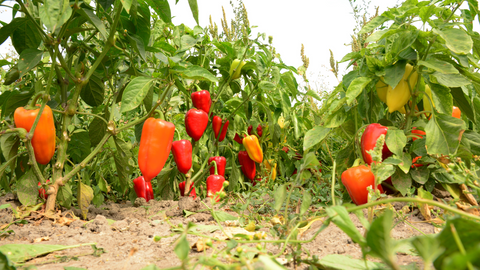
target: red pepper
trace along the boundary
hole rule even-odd
[[[226,158],[222,156],[213,156],[215,157],[210,157],[208,161],[208,165],[209,165],[213,162],[211,161],[215,161],[217,165],[218,173],[220,175],[225,176],[226,160]],[[211,168],[210,166],[210,175],[214,175],[215,173],[215,169],[213,165]]]
[[[242,139],[238,133],[236,133],[234,137],[234,141],[235,141],[239,144],[243,145],[243,138],[246,136],[244,135]]]
[[[218,139],[220,142],[224,140],[226,135],[228,126],[229,124],[229,120],[226,121],[224,125],[223,123],[223,129],[222,126],[222,119],[218,116],[214,116],[213,118],[212,125],[213,131],[214,129],[215,139],[219,138]],[[221,128],[222,128],[221,132],[220,137],[218,137]]]
[[[419,130],[415,127],[412,128],[412,133],[417,135],[421,138],[419,139],[423,138],[424,134],[425,136],[426,134],[427,133],[421,130]],[[420,138],[416,137],[413,137],[412,140],[414,141]]]
[[[341,176],[341,180],[343,184],[346,188],[353,202],[357,205],[364,204],[368,202],[368,192],[367,187],[369,186],[373,188],[375,181],[375,177],[370,168],[364,165],[359,166],[350,168],[343,172]],[[380,184],[376,187],[382,193],[384,192]]]
[[[248,151],[239,151],[238,156],[239,164],[241,165],[241,169],[244,174],[248,179],[252,180],[255,178],[256,170],[255,163],[249,156],[247,152]]]
[[[185,193],[185,189],[186,181],[182,181],[184,182],[179,183],[179,187],[181,195],[182,196],[186,196],[184,195]],[[196,198],[197,197],[195,188],[194,186],[190,194],[190,197],[193,197],[195,200]],[[190,188],[192,187],[193,183],[191,183]],[[188,190],[187,191],[188,193]]]
[[[148,182],[159,174],[163,168],[169,156],[174,136],[175,126],[171,123],[160,119],[148,118],[145,122],[143,126],[138,155],[138,162],[140,170],[146,181]]]
[[[201,91],[193,92],[191,95],[193,106],[198,109],[202,110],[208,114],[212,103],[211,99],[210,94],[207,90],[203,90]]]
[[[259,137],[262,137],[263,133],[263,130],[261,124],[259,124],[256,129],[257,133]],[[252,132],[253,128],[251,124],[247,129],[248,134],[251,135],[252,135]]]
[[[197,109],[190,109],[187,113],[185,117],[185,126],[187,134],[195,140],[193,141],[198,141],[202,136],[208,124],[208,115],[205,111]]]
[[[134,185],[134,189],[138,198],[139,197],[144,198],[147,202],[152,199],[154,199],[154,196],[151,182],[149,181],[145,181],[144,177],[143,176],[139,176],[139,177],[133,180]]]
[[[192,146],[190,141],[188,140],[180,140],[172,143],[172,151],[174,158],[176,164],[179,171],[184,174],[187,174],[190,169],[192,165]]]
[[[46,192],[44,188],[43,187],[39,189],[39,196],[44,199],[46,200],[48,197],[48,195],[46,195]],[[38,186],[40,187],[42,186],[41,182],[38,182]],[[51,180],[46,180],[46,183],[49,183],[50,181]]]
[[[369,165],[373,162],[371,155],[366,152],[374,149],[378,138],[383,134],[386,136],[388,128],[381,125],[377,123],[372,124],[368,125],[363,134],[361,138],[361,145],[362,155],[365,162]],[[392,155],[385,142],[382,151],[382,160],[384,160]]]
[[[421,164],[415,163],[423,156],[419,156],[415,157],[412,161],[411,169],[412,168],[417,167],[421,167],[425,165]]]
[[[289,148],[286,146],[285,146],[281,149],[286,153],[290,152],[289,151]]]
[[[225,182],[225,178],[221,175],[218,175],[217,166],[215,160],[214,163],[214,167],[215,171],[214,174],[209,176],[206,181],[207,191],[207,197],[214,197],[214,198],[217,203],[220,199],[219,195],[215,196],[216,192],[221,192],[223,188],[223,183]]]

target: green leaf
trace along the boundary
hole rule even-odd
[[[344,206],[332,206],[334,207],[329,207],[325,209],[329,217],[332,218],[332,222],[336,225],[356,243],[360,245],[361,247],[365,247],[365,239],[350,218],[348,212]]]
[[[129,165],[129,161],[132,155],[131,150],[131,145],[127,143],[118,137],[115,137],[115,145],[117,150],[114,156],[115,165],[117,170],[118,177],[120,184],[120,186],[125,193],[128,186],[128,181],[130,180],[130,176],[133,172],[133,166]]]
[[[303,146],[304,152],[305,152],[313,147],[317,146],[320,143],[326,138],[329,133],[331,129],[323,127],[324,126],[316,126],[305,134]]]
[[[438,82],[438,83],[448,87],[460,87],[471,84],[471,82],[464,76],[460,74],[445,74],[438,72],[434,72],[431,76],[436,78]]]
[[[318,94],[318,93],[312,90],[308,90],[306,94],[308,96],[310,96],[319,101],[322,101],[321,97]]]
[[[60,186],[57,195],[57,202],[62,206],[68,209],[71,207],[73,199],[73,193],[71,189],[71,186],[68,182],[66,185],[62,186]]]
[[[280,264],[277,260],[267,255],[260,255],[258,258],[258,262],[253,265],[254,269],[259,269],[278,270],[287,270],[287,268],[286,268]]]
[[[480,134],[474,131],[470,130],[465,130],[465,131],[462,136],[461,143],[463,145],[473,154],[476,155],[480,155]]]
[[[428,181],[430,173],[430,170],[426,167],[428,166],[420,166],[422,167],[417,167],[413,168],[410,170],[410,174],[414,181],[422,185],[423,185]]]
[[[91,10],[84,8],[80,9],[77,11],[86,19],[90,21],[90,23],[92,23],[102,36],[105,41],[108,37],[108,34],[104,24],[103,23]]]
[[[436,154],[453,155],[455,154],[459,145],[461,138],[461,134],[465,129],[465,124],[463,120],[455,118],[450,115],[438,114],[431,119],[428,123],[425,128],[426,134],[426,145],[428,154],[432,155]]]
[[[276,87],[272,82],[266,81],[261,81],[258,86],[262,91],[269,92],[273,91]]]
[[[451,93],[457,105],[461,111],[461,113],[466,115],[472,122],[475,121],[475,117],[472,108],[468,99],[471,99],[467,96],[466,96],[461,88],[451,88]]]
[[[402,158],[402,163],[398,165],[401,170],[405,173],[407,174],[408,173],[410,169],[412,164],[412,160],[410,155],[406,153],[401,153],[400,157]]]
[[[452,113],[453,102],[453,98],[449,88],[439,84],[435,84],[431,83],[429,85],[431,89],[433,102],[435,105],[435,109],[444,114],[451,115]]]
[[[7,133],[0,136],[0,146],[1,152],[3,156],[7,161],[16,155],[17,155],[20,142],[19,138],[16,134],[12,133]]]
[[[175,246],[174,251],[175,253],[181,261],[185,260],[188,256],[189,250],[190,252],[190,247],[185,235],[181,235],[178,240],[176,245]]]
[[[38,195],[38,180],[35,175],[32,169],[20,177],[17,184],[17,195],[20,202],[25,206],[31,206],[36,204]]]
[[[93,190],[90,186],[86,185],[80,181],[78,183],[77,198],[77,202],[82,214],[83,219],[87,219],[88,208],[93,198]]]
[[[97,117],[93,119],[88,128],[90,143],[92,147],[94,147],[98,145],[103,137],[107,131],[107,123],[106,123],[102,120],[101,119]]]
[[[406,61],[404,60],[400,60],[392,66],[387,67],[385,70],[386,73],[384,78],[385,82],[393,88],[395,88],[401,80],[403,77],[405,73]]]
[[[18,18],[13,18],[13,19],[9,24],[5,25],[3,25],[0,29],[0,44],[3,44],[13,33],[18,27],[23,25],[29,20],[25,17],[16,17]]]
[[[407,140],[405,135],[403,131],[402,130],[388,129],[387,132],[386,142],[387,146],[390,151],[398,156],[402,156],[403,152],[403,148],[405,147]]]
[[[308,210],[309,209],[312,202],[312,198],[309,192],[307,191],[305,191],[303,195],[303,197],[300,209],[300,215],[303,216]]]
[[[18,64],[18,68],[20,75],[20,77],[24,76],[27,72],[36,67],[39,62],[41,61],[43,53],[43,51],[36,49],[29,48],[22,51],[20,55]]]
[[[350,105],[370,82],[372,81],[372,78],[364,77],[359,77],[355,79],[354,79],[349,86],[346,93],[347,99],[347,104]]]
[[[102,104],[105,97],[105,87],[101,77],[99,73],[93,73],[88,82],[82,90],[80,94],[81,98],[89,105],[93,107],[94,107],[98,106]]]
[[[286,72],[281,75],[281,82],[283,82],[284,86],[284,88],[288,89],[293,96],[296,96],[298,91],[298,84],[292,72],[290,71],[288,72]]]
[[[456,28],[445,29],[441,31],[437,28],[433,28],[433,32],[438,35],[442,37],[445,41],[447,47],[453,52],[460,55],[465,55],[471,52],[473,45],[472,39],[464,30]]]
[[[4,253],[0,251],[0,269],[7,270],[16,270],[16,268],[9,259]]]
[[[393,214],[389,209],[383,215],[374,220],[366,236],[367,245],[370,247],[370,253],[375,256],[378,257],[391,268],[394,269],[396,265],[395,260],[396,257],[395,252],[395,242],[390,236],[390,232],[392,228]]]
[[[305,170],[314,168],[320,165],[320,163],[317,159],[314,152],[310,152],[306,154],[303,159],[302,170]]]
[[[145,0],[149,5],[160,17],[164,22],[169,23],[171,22],[171,12],[169,4],[167,0]]]
[[[128,38],[130,42],[130,44],[138,54],[145,62],[146,60],[146,54],[144,40],[143,42],[142,38],[135,34],[128,34]]]
[[[189,5],[192,12],[192,14],[197,24],[198,26],[199,24],[199,20],[198,18],[199,14],[197,0],[188,0]]]
[[[284,184],[277,187],[274,192],[275,203],[275,207],[274,207],[277,212],[280,211],[281,208],[286,198],[287,193],[286,188],[286,184]]]
[[[136,108],[141,105],[144,99],[147,95],[153,85],[154,79],[149,77],[136,77],[129,83],[124,91],[122,98],[121,107],[121,112],[127,112],[132,110]]]
[[[35,49],[38,48],[42,41],[42,37],[39,32],[34,23],[28,19],[26,19],[20,23],[13,32],[11,36],[13,45],[18,54],[20,54],[26,49],[31,48]]]
[[[127,12],[128,13],[130,13],[130,11],[132,4],[133,0],[120,0],[123,6]]]
[[[385,22],[389,20],[388,17],[381,16],[377,16],[365,25],[363,27],[359,33],[357,34],[361,35],[367,33],[368,33],[374,30]]]
[[[88,243],[86,244],[74,245],[70,246],[58,245],[36,244],[7,244],[0,246],[0,252],[4,254],[14,263],[21,263],[28,260],[47,254],[54,252],[83,246],[89,246],[93,244]]]
[[[396,170],[395,174],[392,175],[392,182],[394,187],[404,196],[405,196],[412,185],[412,179],[409,174],[405,174],[402,170]]]
[[[421,65],[439,72],[443,74],[458,74],[459,72],[453,65],[445,61],[440,60],[435,58],[431,58],[423,62],[422,60],[418,61],[418,65],[421,66]]]
[[[39,15],[41,20],[50,32],[55,32],[56,29],[61,27],[70,17],[72,13],[72,8],[71,8],[68,0],[45,0],[43,4],[39,6]]]
[[[75,163],[79,163],[83,161],[91,152],[91,148],[89,134],[84,130],[80,130],[73,133],[73,135],[69,138],[71,139],[68,143],[68,148],[67,152],[68,154]]]
[[[366,260],[361,260],[352,258],[349,256],[334,254],[330,254],[323,257],[318,263],[321,268],[318,269],[341,270],[349,269],[352,270],[358,270],[379,269],[386,269],[386,266],[383,264]]]
[[[219,222],[223,222],[229,220],[238,220],[238,217],[236,217],[227,213],[223,211],[216,211],[215,213],[215,217],[217,218]]]
[[[15,90],[11,91],[11,93],[8,97],[8,98],[4,103],[2,109],[2,117],[5,117],[11,115],[18,107],[22,107],[28,104],[29,100],[30,100],[34,93],[33,89],[27,89],[30,91],[22,91],[22,92]]]
[[[190,65],[192,66],[184,67],[180,66],[176,66],[171,69],[172,72],[177,73],[178,73],[183,77],[191,79],[202,80],[206,80],[212,82],[216,82],[219,80],[215,76],[206,69],[202,67],[194,65]]]

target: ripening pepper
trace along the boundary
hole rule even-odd
[[[241,137],[240,136],[237,132],[234,137],[234,141],[238,143],[239,144],[243,145],[243,139],[245,136],[245,134],[243,138]]]
[[[241,71],[242,67],[247,63],[243,61],[241,63],[239,59],[236,59],[232,62],[229,73],[232,78],[232,80],[238,79],[239,78],[241,74]],[[235,73],[232,72],[235,70]]]
[[[427,133],[421,130],[419,130],[415,127],[412,128],[412,133],[419,136],[421,138],[413,137],[412,140],[414,141],[418,139],[419,139],[423,138],[424,134],[425,136],[426,134]]]
[[[215,161],[217,166],[218,174],[221,175],[225,177],[226,162],[226,158],[222,156],[213,156],[215,157],[210,157],[208,161],[208,165],[209,165],[213,162],[211,161]],[[211,166],[209,170],[211,175],[215,174],[215,167],[213,166]]]
[[[220,199],[219,195],[215,196],[216,192],[221,192],[223,189],[223,183],[225,182],[225,178],[221,175],[218,174],[217,166],[215,161],[213,161],[214,167],[215,170],[213,174],[208,177],[206,181],[207,193],[207,197],[213,197],[213,198],[217,203]]]
[[[154,196],[151,182],[150,181],[146,181],[143,176],[139,176],[139,177],[133,180],[134,185],[134,189],[138,198],[144,198],[147,202],[152,199],[154,199]]]
[[[181,140],[177,141],[172,142],[172,151],[174,158],[176,164],[179,171],[184,174],[187,174],[190,169],[192,166],[192,145],[190,141],[188,140]]]
[[[185,193],[185,189],[186,181],[182,181],[184,182],[179,183],[179,187],[181,195],[182,196],[186,196],[184,195]],[[193,190],[191,191],[189,196],[194,198],[194,200],[195,200],[197,196],[196,193],[195,187],[191,188],[193,184],[192,182],[190,186],[191,189]],[[188,190],[187,191],[188,193]]]
[[[425,111],[431,111],[433,110],[431,105],[433,104],[434,109],[435,107],[435,103],[434,105],[432,95],[431,88],[428,86],[430,85],[425,85],[425,93],[423,97],[423,106]],[[426,115],[428,118],[431,114],[432,113],[427,113]]]
[[[257,133],[259,137],[262,137],[263,131],[261,124],[259,124],[256,129]],[[250,125],[247,130],[248,134],[250,135],[254,134],[252,132],[253,128],[252,125]]]
[[[276,172],[277,167],[277,163],[272,159],[268,160],[264,160],[264,164],[268,175],[270,176],[271,180],[275,180],[276,179],[277,171]],[[272,168],[273,165],[273,170]]]
[[[387,92],[389,88],[391,88],[390,86],[386,84],[383,80],[385,78],[381,77],[379,81],[376,84],[376,91],[379,98],[382,102],[386,103]]]
[[[138,162],[140,170],[146,181],[149,182],[161,172],[169,156],[174,136],[175,126],[171,123],[160,119],[148,118],[145,122],[143,126],[138,155]]]
[[[425,165],[417,163],[416,162],[423,156],[419,156],[415,157],[412,161],[411,169],[412,168],[417,167],[421,167]]]
[[[225,138],[227,131],[229,123],[229,119],[228,121],[227,119],[222,128],[222,119],[218,116],[214,116],[212,122],[212,127],[214,131],[215,137],[216,140],[217,138],[219,142],[223,141]],[[220,129],[221,129],[221,133],[220,133]],[[220,134],[220,138],[219,136],[219,132]]]
[[[452,114],[452,118],[453,117],[460,119],[461,117],[461,112],[459,108],[455,106],[453,106]]]
[[[246,149],[249,156],[252,160],[258,163],[262,163],[263,159],[263,152],[258,140],[258,138],[254,135],[249,135],[251,136],[246,136],[243,140],[243,144]]]
[[[341,176],[341,180],[343,184],[346,188],[353,202],[357,205],[364,204],[368,202],[368,192],[367,187],[370,186],[373,190],[375,182],[375,177],[370,168],[364,165],[359,166],[350,168],[343,172]],[[382,193],[383,193],[382,185],[377,185],[377,189]]]
[[[239,151],[238,154],[238,158],[240,166],[241,164],[241,169],[243,173],[247,178],[251,180],[255,179],[256,170],[255,163],[249,156],[247,152],[248,151]]]
[[[412,74],[413,66],[407,64],[405,68],[405,72],[402,78],[398,84],[395,88],[388,88],[386,98],[386,103],[389,109],[390,114],[391,113],[398,110],[402,113],[405,113],[404,105],[407,103],[410,98],[411,94],[410,89],[414,89],[418,79],[418,74],[415,70]]]
[[[377,140],[382,134],[386,136],[388,128],[381,125],[377,123],[372,124],[368,125],[363,134],[361,138],[361,149],[363,158],[365,162],[369,165],[373,162],[371,155],[367,151],[374,149],[376,144]],[[386,159],[392,155],[392,153],[387,146],[385,142],[382,151],[382,160]]]
[[[38,163],[45,165],[49,163],[55,152],[55,140],[56,136],[54,120],[51,108],[46,104],[36,127],[31,141],[34,151],[35,158]],[[28,132],[30,131],[39,112],[40,108],[30,110],[23,107],[18,107],[14,113],[14,118],[15,126],[19,128],[24,128]]]
[[[208,115],[205,111],[197,109],[190,109],[187,113],[185,117],[185,126],[187,134],[196,141],[198,141],[202,136],[208,124]]]
[[[209,91],[205,90],[194,92],[191,95],[193,106],[198,109],[202,110],[208,114],[212,103],[211,98]]]
[[[38,186],[42,188],[39,188],[39,196],[44,199],[46,200],[48,198],[48,194],[47,196],[45,189],[42,187],[40,186],[42,186],[41,182],[38,182]],[[47,185],[50,181],[51,180],[46,180]]]

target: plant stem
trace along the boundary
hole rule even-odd
[[[331,195],[332,197],[332,205],[334,206],[336,205],[335,200],[335,192],[334,194],[335,188],[335,182],[336,166],[336,162],[337,161],[333,160],[333,164],[332,179]]]

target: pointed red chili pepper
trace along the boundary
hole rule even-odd
[[[426,134],[427,133],[421,130],[419,130],[415,127],[412,128],[412,133],[419,136],[421,138],[415,137],[413,137],[412,140],[415,141],[415,140],[423,138],[424,134],[425,136]]]
[[[261,124],[259,124],[256,129],[257,133],[259,137],[262,137],[263,131]],[[253,127],[251,124],[247,129],[248,134],[250,135],[254,134],[252,133]]]
[[[154,196],[152,186],[150,181],[145,181],[144,177],[143,176],[139,176],[139,177],[133,180],[134,185],[134,189],[138,198],[139,197],[144,198],[147,202],[152,199],[154,199]]]
[[[227,132],[227,129],[229,124],[229,120],[226,121],[222,128],[222,119],[218,116],[214,116],[212,122],[212,127],[214,131],[215,137],[220,142],[224,140]],[[221,127],[222,129],[221,132],[220,137],[218,137]]]
[[[47,196],[45,189],[43,187],[39,189],[39,196],[44,199],[46,200],[48,198],[48,194]],[[38,186],[40,187],[42,186],[40,181],[39,183],[38,181]],[[47,185],[50,181],[51,180],[46,180]]]
[[[239,151],[238,156],[239,164],[241,165],[241,169],[244,174],[248,179],[252,180],[255,178],[256,170],[255,163],[249,156],[247,152],[248,151]]]
[[[225,176],[226,160],[226,158],[222,156],[213,156],[215,157],[210,157],[208,161],[208,165],[209,165],[214,161],[216,162],[218,170],[218,174],[224,176]],[[213,165],[211,168],[210,166],[210,175],[214,175],[215,173],[215,169]]]
[[[182,196],[186,196],[184,195],[185,193],[185,189],[186,181],[182,181],[184,182],[179,183],[179,187],[181,195]],[[195,188],[194,186],[190,194],[190,197],[193,197],[195,200],[196,198],[197,197]],[[190,187],[192,187],[193,183],[191,183]],[[188,193],[188,190],[187,191]]]
[[[198,109],[205,111],[208,114],[212,103],[211,99],[210,94],[207,90],[203,90],[201,91],[193,92],[191,95],[193,106]]]
[[[225,182],[225,178],[221,175],[218,175],[218,173],[217,166],[215,161],[213,161],[215,171],[214,174],[209,176],[206,181],[207,191],[207,197],[214,197],[214,198],[217,203],[220,199],[219,195],[215,196],[216,192],[221,192],[223,187],[223,183]]]
[[[172,151],[174,158],[176,164],[179,171],[184,174],[187,174],[190,169],[192,165],[192,146],[190,141],[188,140],[181,140],[177,141],[172,142]]]
[[[187,134],[195,140],[193,141],[198,141],[202,136],[208,124],[208,115],[205,111],[197,109],[190,109],[187,113],[185,117],[185,125]]]
[[[238,143],[239,144],[243,145],[243,138],[241,137],[240,136],[237,132],[234,137],[234,141]],[[245,136],[246,135],[242,136],[245,137]]]

